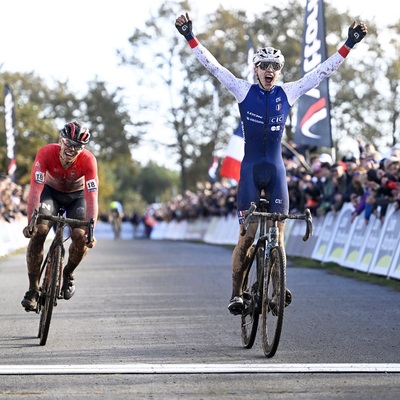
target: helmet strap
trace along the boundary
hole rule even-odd
[[[262,88],[263,89],[267,91],[267,90],[263,85],[260,79],[259,78],[258,74],[256,74],[257,78],[257,80],[259,84]]]

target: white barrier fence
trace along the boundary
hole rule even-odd
[[[28,239],[25,238],[22,233],[23,228],[27,225],[27,218],[21,218],[20,220],[9,223],[5,221],[0,221],[0,257],[4,256],[13,252],[19,249],[26,247],[28,243]]]
[[[323,262],[333,262],[344,267],[369,273],[385,276],[389,278],[400,279],[400,249],[398,245],[400,238],[400,210],[397,212],[392,205],[388,209],[384,223],[372,216],[367,225],[362,215],[358,216],[351,224],[351,214],[354,208],[350,204],[346,204],[336,216],[329,212],[325,217],[315,217],[313,221],[314,229],[314,235],[307,242],[303,242],[302,238],[305,232],[305,223],[301,221],[287,220],[285,234],[286,251],[288,255],[314,259]],[[232,216],[225,217],[213,217],[205,219],[164,222],[158,223],[154,228],[151,235],[151,239],[158,240],[196,240],[218,245],[232,245],[236,243],[239,231],[237,218]]]
[[[27,224],[27,218],[25,217],[11,223],[0,221],[0,257],[5,256],[17,250],[26,248],[30,239],[25,238],[22,233],[23,229]],[[144,227],[142,223],[134,230],[133,225],[127,221],[122,224],[121,239],[130,240],[144,237]],[[107,239],[113,239],[114,235],[110,224],[105,222],[98,221],[96,225],[95,234],[96,238]],[[53,231],[50,231],[48,239],[52,239],[54,235]]]
[[[314,259],[323,262],[334,262],[341,266],[371,274],[381,275],[389,278],[400,279],[400,249],[398,245],[400,238],[400,210],[396,211],[393,205],[389,207],[383,224],[372,215],[368,225],[364,220],[363,215],[358,216],[352,224],[350,220],[353,207],[347,203],[335,217],[331,212],[324,217],[313,218],[314,234],[307,242],[303,242],[302,238],[305,232],[305,223],[301,221],[288,220],[285,231],[285,239],[286,251],[288,255]],[[232,245],[236,243],[239,232],[237,218],[233,216],[225,217],[213,217],[194,220],[160,222],[152,229],[151,240],[192,240],[221,245]],[[26,224],[26,217],[18,221],[11,223],[0,221],[0,257],[27,246],[28,240],[22,234],[22,230]],[[122,227],[122,239],[129,240],[144,237],[144,228],[141,224],[135,233],[132,224],[125,222]],[[113,234],[110,224],[99,221],[96,225],[95,236],[100,239],[113,239]]]

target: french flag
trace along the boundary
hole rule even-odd
[[[220,172],[220,176],[235,180],[238,183],[240,179],[240,169],[242,160],[244,156],[244,141],[241,121],[230,139],[226,151],[226,155],[222,163]]]

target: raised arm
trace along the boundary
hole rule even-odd
[[[198,40],[193,33],[192,28],[193,24],[187,12],[185,15],[181,15],[175,20],[175,25],[180,34],[184,36],[192,49],[196,57],[208,71],[216,77],[235,97],[239,103],[244,99],[251,85],[248,81],[235,77],[231,72],[220,64],[215,58]]]
[[[345,42],[338,51],[327,59],[316,68],[297,81],[288,83],[282,85],[288,97],[288,100],[291,105],[301,96],[313,88],[317,87],[322,80],[329,77],[344,61],[352,48],[364,38],[367,33],[367,28],[366,24],[362,22],[359,25],[355,20],[349,27],[347,40]]]

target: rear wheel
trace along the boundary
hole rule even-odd
[[[264,353],[266,357],[273,357],[278,347],[282,331],[285,305],[286,281],[286,259],[284,251],[281,247],[276,247],[271,249],[264,281],[264,287],[262,307],[262,344]]]
[[[60,265],[62,261],[62,249],[60,246],[56,246],[53,250],[51,255],[49,258],[43,279],[39,301],[40,301],[40,317],[39,332],[38,336],[40,340],[40,345],[45,345],[47,340],[52,314],[53,308],[57,300],[57,287],[59,280]]]
[[[249,266],[246,272],[242,288],[243,296],[243,310],[241,318],[241,335],[243,346],[248,349],[252,347],[254,343],[257,331],[259,318],[261,311],[262,278],[260,280],[260,275],[263,270],[265,255],[264,247],[260,246],[252,256],[249,263]]]

